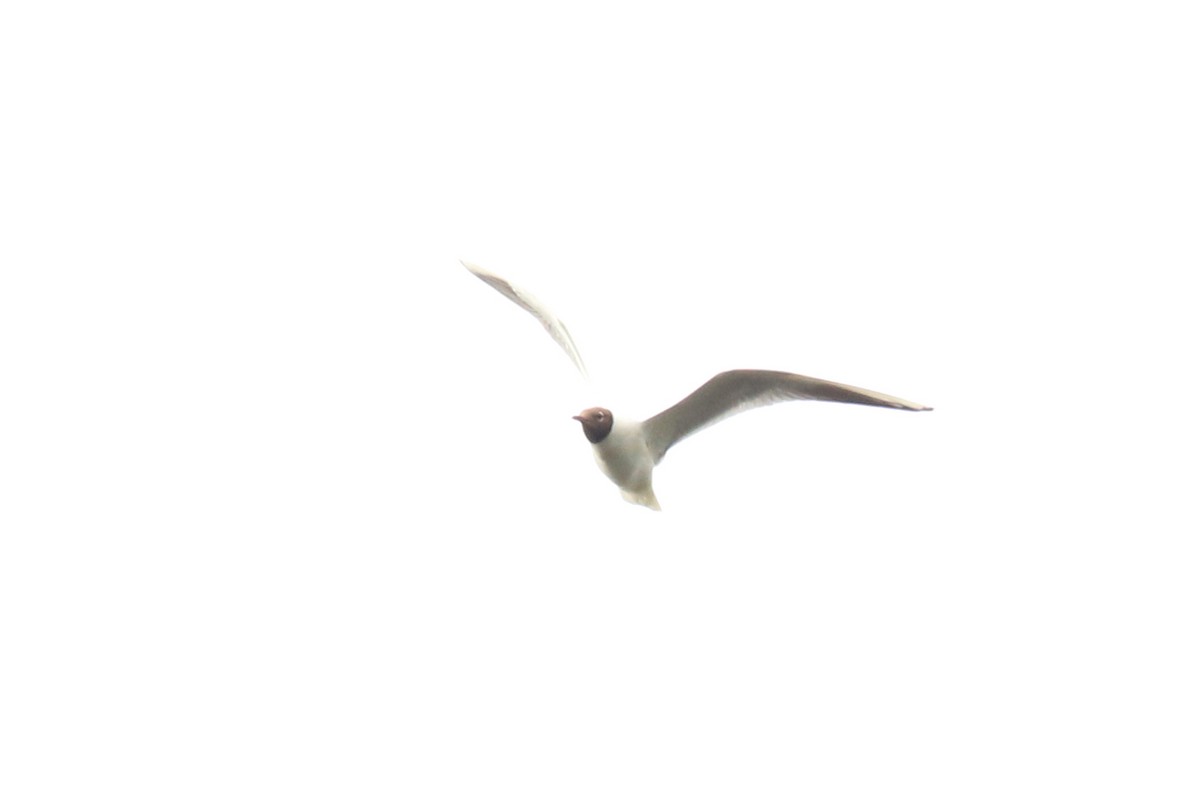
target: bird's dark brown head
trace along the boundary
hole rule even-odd
[[[585,435],[591,443],[596,444],[604,440],[611,431],[613,424],[613,414],[606,408],[594,407],[585,410],[572,418],[581,422]]]

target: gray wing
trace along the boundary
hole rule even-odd
[[[933,410],[923,405],[880,393],[847,385],[785,372],[757,370],[734,370],[718,374],[680,402],[643,422],[643,430],[656,464],[672,445],[690,435],[731,415],[757,407],[790,400],[816,400],[869,405],[916,411]]]
[[[462,261],[463,266],[476,276],[535,317],[569,357],[581,373],[587,378],[587,371],[583,361],[564,323],[528,292],[518,288],[506,280],[476,265]]]

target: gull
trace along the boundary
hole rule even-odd
[[[661,511],[652,486],[652,471],[671,447],[685,438],[728,417],[750,409],[790,400],[814,400],[847,403],[913,411],[930,411],[930,407],[871,390],[787,372],[755,369],[735,369],[717,374],[678,403],[642,422],[616,416],[609,409],[597,406],[583,410],[572,418],[580,422],[599,468],[618,488],[625,501]],[[588,370],[564,323],[534,296],[505,279],[474,264],[461,262],[466,269],[537,319],[586,379]]]

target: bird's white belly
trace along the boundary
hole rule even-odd
[[[653,459],[637,427],[618,423],[604,440],[593,446],[593,453],[597,463],[606,476],[623,490],[636,492],[649,489],[653,467]]]

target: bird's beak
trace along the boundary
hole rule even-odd
[[[581,422],[581,423],[585,421],[585,420],[582,416],[576,415],[571,418],[573,419]]]

